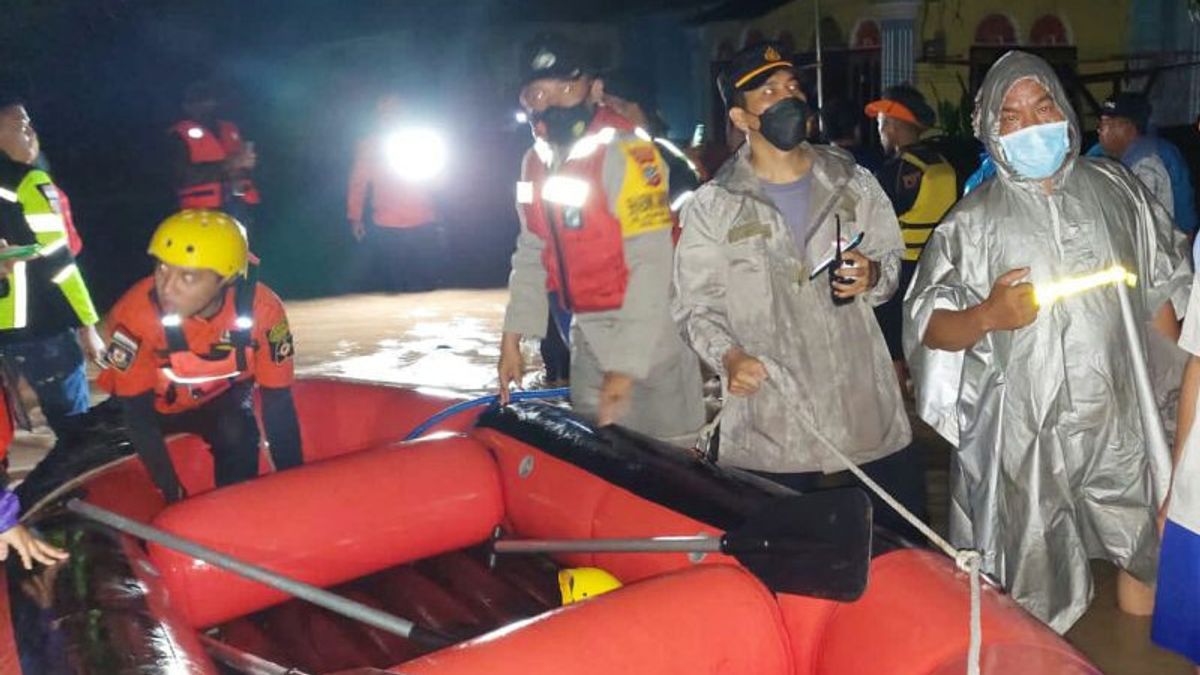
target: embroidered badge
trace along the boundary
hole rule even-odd
[[[646,184],[651,187],[659,187],[662,183],[662,176],[659,168],[658,157],[652,145],[638,145],[636,146],[627,146],[630,153],[638,165],[641,174]]]
[[[271,352],[271,357],[273,362],[278,364],[286,361],[292,357],[294,353],[294,344],[292,335],[287,320],[283,319],[269,330],[267,335],[267,339]]]
[[[109,365],[118,370],[124,372],[130,368],[136,357],[139,347],[139,342],[119,328],[114,331],[106,352],[106,357]]]
[[[531,65],[532,69],[536,71],[546,70],[554,66],[557,61],[556,55],[552,52],[545,50],[541,50],[532,58]]]

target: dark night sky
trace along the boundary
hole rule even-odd
[[[447,3],[443,0],[171,0],[6,0],[5,22],[0,23],[0,84],[24,94],[57,179],[71,197],[87,248],[80,260],[102,307],[150,269],[142,248],[155,224],[173,209],[163,152],[164,131],[177,117],[177,103],[185,84],[198,77],[215,76],[228,84],[232,116],[257,143],[260,157],[259,178],[266,199],[252,243],[264,260],[263,277],[287,296],[322,294],[344,288],[351,244],[343,216],[346,173],[354,142],[367,123],[371,99],[385,86],[398,88],[415,99],[415,109],[443,120],[457,153],[456,184],[443,193],[452,239],[471,243],[456,249],[457,284],[502,283],[515,228],[510,189],[529,133],[511,122],[512,92],[480,69],[492,55],[480,52],[479,35],[514,19],[542,21],[634,20],[647,12],[674,10],[684,19],[710,4],[686,0],[606,0],[592,3],[528,0]]]

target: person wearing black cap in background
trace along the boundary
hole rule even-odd
[[[1167,210],[1179,230],[1193,237],[1197,226],[1197,215],[1191,176],[1185,160],[1176,146],[1161,137],[1148,133],[1152,107],[1144,95],[1125,91],[1108,99],[1102,103],[1098,127],[1099,143],[1088,152],[1088,156],[1107,156],[1118,161],[1135,174]]]
[[[921,137],[936,121],[936,115],[919,91],[906,83],[887,88],[880,100],[869,103],[865,108],[866,115],[877,121],[881,144],[886,158],[875,175],[890,200],[899,221],[906,248],[902,257],[898,290],[894,297],[875,310],[902,389],[908,390],[908,375],[904,360],[902,336],[903,298],[914,273],[923,248],[938,223],[957,200],[957,180],[954,168],[936,149],[922,142]]]
[[[605,105],[650,133],[669,169],[669,193],[671,201],[670,207],[673,214],[677,214],[686,200],[690,198],[702,181],[699,169],[686,154],[666,137],[668,129],[657,108],[654,89],[644,76],[631,70],[620,70],[603,75]]]
[[[670,286],[672,250],[668,169],[648,133],[603,104],[605,88],[578,46],[552,35],[535,40],[522,60],[522,85],[519,98],[533,128],[535,144],[526,154],[516,192],[521,229],[513,259],[498,372],[500,399],[507,404],[510,387],[519,383],[525,366],[519,343],[523,335],[541,336],[545,330],[549,293],[573,314],[571,330],[571,400],[574,410],[603,426],[616,422],[641,433],[680,443],[691,442],[705,421],[697,357],[683,344],[670,315]]]
[[[879,168],[882,159],[875,147],[864,142],[861,124],[862,118],[859,106],[846,100],[836,99],[826,101],[824,106],[820,111],[820,115],[824,138],[829,144],[840,148],[852,154],[859,165],[873,172]]]
[[[676,318],[687,341],[722,378],[725,392],[718,462],[753,471],[802,492],[820,487],[821,474],[840,472],[846,468],[834,450],[857,465],[918,516],[924,513],[924,476],[917,457],[909,448],[911,434],[903,399],[872,310],[895,292],[904,245],[893,210],[877,180],[841,148],[804,143],[808,109],[792,63],[776,43],[754,45],[736,55],[718,82],[732,122],[747,136],[747,142],[682,208],[683,227],[675,259]],[[876,501],[876,520],[904,534],[916,535],[891,509]],[[839,258],[844,262],[831,277],[828,272]]]

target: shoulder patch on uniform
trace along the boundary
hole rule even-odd
[[[639,140],[626,141],[623,145],[625,151],[634,161],[645,184],[650,187],[660,187],[664,181],[660,165],[660,157],[653,143]]]
[[[124,372],[129,369],[136,357],[141,343],[121,327],[114,330],[106,352],[107,363],[117,370]]]
[[[616,214],[621,223],[623,236],[627,238],[658,230],[670,229],[672,222],[663,161],[652,142],[639,140],[629,140],[621,142],[621,148],[626,160],[626,168],[624,180],[616,205]]]
[[[271,354],[272,361],[277,364],[285,362],[294,355],[294,342],[287,319],[283,318],[267,331],[267,339]]]

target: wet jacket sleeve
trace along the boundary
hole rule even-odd
[[[865,234],[862,246],[863,255],[879,263],[880,275],[877,284],[862,296],[873,306],[878,306],[886,302],[898,291],[902,293],[907,289],[898,289],[902,254],[905,248],[899,224],[891,202],[875,177],[861,167],[856,167],[853,182],[862,195],[858,200],[856,217],[860,223],[864,223]]]
[[[659,352],[656,348],[669,321],[664,320],[670,315],[669,295],[672,253],[671,229],[672,221],[668,202],[666,165],[652,143],[643,141],[627,141],[653,154],[661,178],[657,186],[648,186],[644,175],[627,171],[630,163],[625,142],[619,141],[607,148],[603,170],[603,181],[611,212],[622,218],[624,255],[628,278],[622,306],[616,310],[579,315],[576,321],[604,372],[618,372],[640,380],[647,377]],[[650,203],[650,208],[626,208],[635,201],[641,204]]]
[[[290,387],[278,388],[261,387],[262,416],[264,429],[273,462],[277,471],[300,466],[303,462],[299,424]]]
[[[347,219],[353,223],[362,222],[364,217],[364,210],[367,194],[370,184],[370,171],[369,142],[365,141],[358,144],[349,180],[347,203]]]
[[[546,270],[541,259],[545,243],[528,229],[523,208],[517,207],[520,229],[511,263],[511,270],[508,287],[509,299],[505,314],[503,331],[526,336],[543,337],[546,329],[549,306],[546,284]],[[525,180],[524,166],[531,160],[532,148],[523,161],[522,180]]]
[[[1187,237],[1177,229],[1165,205],[1157,198],[1139,181],[1130,181],[1134,200],[1137,204],[1140,223],[1135,232],[1141,240],[1137,245],[1138,265],[1141,271],[1139,287],[1145,298],[1145,306],[1149,314],[1148,319],[1153,317],[1164,303],[1171,302],[1176,315],[1181,318],[1186,314],[1190,292],[1192,273]]]
[[[924,248],[904,304],[903,338],[904,352],[916,389],[916,405],[918,414],[952,444],[959,445],[958,403],[965,353],[927,349],[921,342],[933,313],[939,309],[964,310],[985,300],[987,290],[974,288],[964,279],[961,238],[963,234],[952,213],[937,227]],[[981,256],[975,260],[975,265],[985,265],[986,256]],[[990,334],[982,339],[989,342],[992,338]]]
[[[726,300],[728,281],[728,269],[722,248],[727,227],[713,210],[713,191],[718,188],[703,188],[683,206],[681,214],[682,232],[676,249],[673,284],[674,298],[673,314],[685,340],[709,367],[724,376],[723,355],[737,345],[727,319]]]
[[[1154,197],[1156,197],[1172,219],[1174,219],[1174,197],[1170,180],[1166,168],[1157,156],[1148,156],[1137,162],[1130,169]]]
[[[165,440],[154,406],[154,392],[148,392],[137,396],[127,397],[116,397],[121,406],[123,421],[135,450],[158,488],[169,502],[176,501],[182,497],[182,490],[168,452]]]

